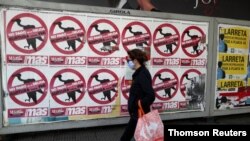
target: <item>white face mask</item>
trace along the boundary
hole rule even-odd
[[[132,60],[129,60],[128,63],[128,67],[133,70],[135,69],[135,65]]]

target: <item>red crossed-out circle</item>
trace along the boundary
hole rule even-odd
[[[190,26],[186,28],[183,32],[181,38],[181,42],[183,43],[185,39],[185,37],[187,37],[189,41],[190,40],[192,39],[186,35],[186,32],[189,31],[199,31],[197,32],[201,34],[197,36],[199,37],[197,38],[204,38],[205,36],[205,34],[202,29],[196,26]],[[183,47],[183,46],[182,44],[182,49],[185,54],[190,57],[197,57],[201,55],[204,51],[204,49],[199,52],[199,54],[194,53],[196,54],[193,54],[191,53],[192,51],[191,52],[186,49],[191,47],[193,46],[187,47]]]
[[[124,92],[123,89],[124,88],[125,88],[127,87],[132,85],[126,84],[125,77],[123,77],[121,83],[121,91],[123,95],[125,98],[126,99],[128,100],[129,96],[129,89],[128,92]]]
[[[142,27],[145,31],[145,33],[148,33],[150,37],[148,38],[151,38],[147,41],[146,42],[148,43],[148,47],[150,47],[152,43],[151,33],[149,29],[144,23],[138,22],[133,22],[129,23],[123,30],[122,35],[122,41],[127,38],[128,38],[127,32],[129,32],[129,31],[128,27],[137,26]],[[124,42],[122,42],[124,49],[127,51],[133,48],[129,47],[132,45],[124,45]]]
[[[157,40],[156,37],[157,39],[157,35],[162,36],[164,36],[159,33],[158,29],[168,28],[173,31],[175,32],[173,33],[169,32],[171,33],[168,35],[165,36],[167,37],[160,37],[163,38],[168,38],[174,35],[177,35],[178,37],[177,45],[172,52],[172,54],[169,52],[170,53],[164,52],[159,48],[163,48],[167,46],[167,45],[171,45],[172,43],[170,44],[158,45],[154,42],[154,47],[159,54],[163,56],[167,56],[166,57],[174,55],[178,50],[178,49],[180,45],[180,36],[179,32],[176,27],[171,24],[164,23],[166,24],[162,24],[158,26],[154,32],[153,39],[153,41]],[[172,46],[174,46],[173,44]]]
[[[180,80],[180,90],[183,96],[185,97],[186,93],[185,92],[186,89],[182,88],[182,85],[184,88],[185,84],[184,81],[185,75],[190,74],[188,73],[193,73],[198,75],[196,76],[201,75],[201,72],[195,69],[189,69],[191,70],[187,70],[182,76]]]
[[[114,77],[110,79],[110,81],[114,80],[118,82],[118,77],[115,73],[110,70],[106,69],[102,69],[95,71],[91,76],[89,79],[87,84],[88,88],[88,89],[92,87],[92,84],[94,80],[94,76],[93,78],[92,76],[98,75],[102,73],[105,73],[105,77],[106,76],[112,75],[110,76]],[[99,94],[100,96],[100,94],[103,95],[103,93],[89,94],[91,99],[95,102],[99,104],[108,104],[114,101],[117,96],[118,96],[118,92],[116,92],[114,96],[111,97],[111,101],[107,100],[103,101],[97,98],[95,95]],[[98,79],[104,79],[102,78],[104,77],[100,78]]]
[[[66,46],[57,45],[60,43],[56,42],[51,42],[54,48],[61,53],[66,54],[73,54],[79,52],[84,46],[84,38],[85,32],[86,32],[84,27],[82,23],[77,19],[73,17],[69,16],[64,16],[55,20],[52,24],[50,28],[50,40],[53,35],[58,34],[55,32],[57,25],[56,23],[61,22],[63,27],[63,22],[65,21],[69,22],[70,21],[73,25],[77,25],[79,27],[67,27],[70,28],[76,28],[73,30],[69,30],[71,31],[78,30],[82,30],[84,33],[84,35],[80,37],[81,43],[77,44],[79,45],[74,47],[76,47],[76,51],[73,50],[71,45],[71,49],[67,50],[65,50],[65,47],[68,46],[68,41],[69,43],[69,44],[74,42],[76,46],[78,41],[74,40],[71,39],[71,40],[64,41],[65,45]],[[62,32],[67,32],[67,29],[66,29]],[[62,30],[64,29],[60,29],[60,31]],[[66,28],[65,26],[64,28]]]
[[[35,74],[41,78],[37,78],[36,81],[41,80],[45,81],[45,86],[43,88],[43,93],[41,94],[37,92],[36,95],[38,97],[37,99],[37,103],[33,102],[35,101],[28,103],[19,99],[17,95],[10,95],[10,98],[16,103],[22,106],[34,106],[42,102],[46,96],[47,94],[48,87],[48,83],[46,78],[45,75],[38,70],[34,68],[28,67],[24,67],[26,68],[22,68],[14,72],[10,77],[8,81],[8,92],[12,88],[14,83],[17,81],[19,81],[15,76],[15,75],[20,74],[23,76],[24,73],[28,73],[28,76],[31,76],[27,79],[35,79],[31,77],[34,76],[36,75],[32,75],[32,73]],[[26,93],[23,93],[19,95],[22,95]],[[22,83],[25,84],[25,83],[26,82]],[[38,96],[41,95],[40,97]],[[24,79],[23,77],[22,79]],[[28,81],[27,83],[29,83]],[[23,96],[22,97],[23,99]]]
[[[156,80],[160,78],[157,77],[158,74],[167,73],[168,73],[168,76],[171,75],[175,78],[170,78],[172,79],[176,79],[177,81],[176,88],[175,86],[176,90],[171,94],[171,98],[169,96],[168,98],[168,94],[166,97],[160,96],[156,91],[156,97],[159,99],[164,101],[169,100],[175,96],[177,93],[179,85],[177,84],[179,84],[178,79],[178,77],[175,73],[175,72],[169,69],[162,69],[158,71],[154,76],[152,82],[154,87],[155,84],[156,86]],[[161,79],[160,81],[162,81]],[[170,87],[169,89],[171,89]],[[164,76],[163,77],[164,79]]]
[[[55,81],[56,81],[58,75],[66,74],[68,76],[72,75],[72,76],[74,75],[78,77],[79,78],[78,80],[74,80],[74,81],[78,81],[79,80],[83,82],[83,87],[78,89],[81,89],[81,92],[79,96],[77,97],[78,92],[76,92],[76,103],[74,101],[68,102],[67,103],[64,99],[63,101],[60,97],[59,98],[60,94],[57,95],[57,94],[52,95],[52,98],[59,104],[66,106],[70,106],[76,104],[82,100],[83,96],[84,97],[86,85],[85,79],[83,77],[78,71],[71,69],[64,69],[62,70],[61,70],[56,73],[55,74],[52,78],[50,84],[50,91],[55,87],[61,85],[63,85],[63,83],[62,81],[59,85],[55,85]],[[67,94],[66,91],[65,94]]]
[[[90,44],[89,42],[89,38],[93,37],[91,36],[95,36],[97,35],[92,35],[92,31],[94,30],[94,26],[92,25],[100,25],[98,26],[105,24],[107,26],[112,28],[114,30],[109,32],[117,32],[118,34],[118,38],[115,38],[116,43],[118,43],[113,47],[115,48],[119,48],[120,40],[120,34],[119,30],[115,24],[111,21],[106,19],[100,19],[98,20],[97,20],[91,24],[88,30],[87,35],[88,43],[90,47],[95,53],[99,55],[106,56],[111,54],[115,52],[114,51],[106,52],[102,52],[101,50],[97,50],[100,48],[96,47],[100,44]],[[105,29],[105,26],[102,26],[104,27],[100,27],[103,29]]]
[[[37,22],[39,25],[36,27],[30,27],[34,25],[29,25],[31,24],[24,25],[27,26],[26,30],[24,26],[22,30],[16,30],[16,31],[29,30],[35,28],[41,27],[45,29],[45,34],[40,36],[44,36],[43,40],[36,48],[36,50],[33,49],[32,46],[28,47],[32,49],[24,49],[24,47],[21,47],[17,42],[19,41],[10,41],[8,37],[7,37],[10,43],[17,51],[28,54],[37,52],[41,50],[45,45],[47,41],[48,37],[48,32],[47,27],[43,20],[39,17],[36,15],[29,13],[24,13],[17,15],[11,19],[7,26],[7,31],[6,35],[8,36],[9,33],[14,32],[12,28],[13,28],[16,19],[21,19],[21,25],[23,22],[22,18],[25,18],[26,21],[30,21],[25,23],[30,23],[32,20]],[[31,40],[33,39],[24,39],[28,41],[27,42],[27,46],[29,46],[28,42],[31,42],[27,40]],[[36,44],[36,39],[37,41],[36,37],[33,42],[35,42],[35,46]]]

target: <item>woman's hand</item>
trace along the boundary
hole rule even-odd
[[[155,9],[155,5],[154,7],[153,4],[152,5],[151,0],[137,0],[138,3],[141,9],[141,10],[150,11],[153,9]]]

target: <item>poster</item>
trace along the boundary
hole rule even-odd
[[[101,15],[95,14],[91,14],[87,16],[87,26],[88,24],[87,38],[88,46],[90,49],[88,56],[114,57],[118,57],[120,56],[121,48],[120,41],[121,35],[119,27],[120,23],[120,18],[119,18],[115,16],[111,17],[112,16],[108,17]]]
[[[149,61],[146,62],[146,66],[150,67],[151,52],[152,46],[152,28],[149,27],[153,27],[152,19],[148,18],[136,17],[122,17],[122,23],[121,21],[122,30],[121,39],[122,45],[124,52],[123,56],[126,57],[127,56],[127,51],[134,49],[139,49],[145,52],[147,56]],[[126,65],[125,68],[125,80],[127,81],[131,81],[132,79],[132,75],[134,72],[134,70],[132,70],[129,68],[127,66],[127,62],[123,65]],[[125,57],[125,59],[126,62],[126,58]]]
[[[43,53],[46,44],[48,39],[48,29],[46,24],[42,17],[46,15],[43,14],[14,11],[9,11],[7,12],[6,13],[6,31],[7,41],[6,45],[9,46],[6,51],[9,53],[15,53],[20,52],[18,53],[34,54]]]
[[[74,56],[80,54],[86,54],[86,44],[85,40],[86,32],[86,16],[84,15],[74,15],[54,14],[50,14],[51,22],[49,25],[49,33],[50,47],[54,50],[49,53],[52,54],[57,54],[59,53],[65,55],[69,55]]]
[[[84,101],[86,93],[86,77],[87,76],[82,73],[81,72],[85,69],[73,68],[75,69],[69,68],[53,68],[55,69],[50,69],[50,74],[47,75],[50,76],[50,85],[49,83],[50,89],[50,121],[69,120],[73,116],[85,115],[87,114],[86,109],[86,103],[82,101]]]
[[[181,51],[180,47],[181,45],[180,34],[181,24],[180,26],[180,21],[175,21],[159,20],[155,19],[153,23],[154,23],[153,46],[151,53],[152,59],[151,58],[152,62],[151,61],[152,66],[157,67],[161,67],[165,66],[172,67],[179,67],[180,63],[180,55]]]
[[[180,75],[177,70],[178,69],[170,68],[172,69],[162,68],[154,68],[152,70],[151,69],[153,81],[152,79],[153,87],[153,88],[155,92],[156,99],[153,105],[152,106],[153,109],[158,109],[160,113],[161,112],[165,112],[176,111],[181,109],[181,106],[179,106],[184,104],[182,103],[186,103],[185,99],[182,97],[180,97],[179,88],[179,80],[178,76]],[[182,107],[185,108],[187,107]]]
[[[180,90],[181,94],[185,99],[187,103],[187,109],[192,110],[197,110],[204,111],[205,107],[205,101],[206,77],[206,70],[205,68],[201,69],[191,69],[183,68],[181,72],[180,85]]]
[[[87,90],[87,94],[85,102],[87,106],[87,110],[88,118],[93,119],[103,117],[101,118],[105,118],[116,117],[120,115],[120,90],[118,89],[119,83],[119,79],[121,76],[120,69],[115,68],[109,69],[107,69],[89,68],[88,73]]]
[[[250,101],[249,68],[249,28],[243,26],[233,25],[219,24],[218,29],[218,33],[217,38],[218,36],[217,61],[217,79],[216,88],[215,105],[215,109],[223,110],[230,109],[234,109],[240,107],[245,107],[250,105]]]
[[[6,114],[8,119],[5,119],[6,123],[11,125],[18,124],[30,124],[35,123],[44,122],[48,121],[49,113],[49,107],[48,80],[44,72],[39,71],[39,69],[44,67],[25,67],[13,66],[9,66],[7,73],[7,89],[8,93],[4,97],[5,101],[5,105],[7,108]]]
[[[121,24],[123,28],[121,35],[122,40],[122,44],[123,48],[127,51],[136,48],[141,49],[146,52],[149,58],[150,58],[150,51],[152,47],[152,32],[150,28],[152,25],[152,20],[148,18],[142,18],[124,17],[123,19],[122,17],[122,22]]]
[[[186,56],[193,57],[206,56],[206,52],[204,52],[208,49],[206,47],[207,42],[207,38],[206,35],[208,31],[208,24],[206,23],[198,23],[186,22],[182,22],[182,29],[183,29],[181,37],[182,44],[181,44],[183,52],[184,52]]]

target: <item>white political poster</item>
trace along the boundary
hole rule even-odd
[[[153,36],[153,47],[151,51],[151,65],[154,67],[161,67],[165,66],[172,67],[179,67],[180,63],[181,42],[180,38],[181,34],[180,28],[181,29],[180,21],[176,21],[164,20],[154,19],[153,23],[154,27]]]

